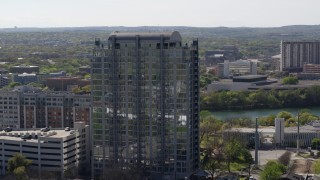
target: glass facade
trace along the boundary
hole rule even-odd
[[[142,169],[154,179],[174,178],[178,179],[186,177],[193,173],[199,166],[198,116],[199,112],[198,105],[199,98],[198,61],[198,42],[194,40],[191,46],[182,46],[180,34],[176,32],[170,33],[114,33],[110,35],[106,49],[98,40],[93,52],[94,56],[91,63],[92,93],[92,104],[93,164],[93,174],[95,178],[101,178],[106,176],[105,169],[119,168],[124,169],[131,167]]]

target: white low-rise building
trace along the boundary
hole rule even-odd
[[[277,127],[260,127],[258,128],[259,140],[260,145],[269,145],[281,147],[297,147],[298,131],[297,127],[284,127],[284,122],[283,122],[277,118],[276,123]],[[312,139],[316,138],[320,138],[320,121],[314,121],[314,122],[301,126],[299,130],[299,146],[305,148],[310,147],[312,143]],[[253,146],[254,144],[255,132],[255,128],[234,128],[223,131],[224,137],[235,137],[245,144],[249,146]],[[278,127],[281,123],[281,127],[282,128]]]
[[[14,154],[19,153],[23,154],[27,159],[32,160],[31,169],[38,173],[40,180],[44,172],[53,173],[63,178],[67,172],[70,175],[75,175],[79,171],[83,172],[90,167],[90,137],[89,126],[84,124],[83,122],[76,122],[71,130],[54,129],[44,132],[38,129],[34,130],[14,131],[8,132],[0,131],[0,175],[4,175],[6,172],[8,159],[12,157]]]

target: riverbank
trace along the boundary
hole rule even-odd
[[[214,111],[225,110],[243,110],[262,109],[295,108],[316,107],[320,107],[320,86],[311,86],[313,87],[288,90],[262,90],[262,89],[254,91],[227,91],[213,92],[206,94],[202,94],[200,100],[201,109],[204,110]]]

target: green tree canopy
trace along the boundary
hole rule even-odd
[[[282,84],[287,85],[295,85],[299,83],[297,82],[299,82],[297,77],[290,77],[292,76],[283,78],[282,83]]]
[[[16,168],[13,172],[13,173],[17,180],[27,180],[28,178],[27,172],[25,167],[24,166],[20,166]]]
[[[286,120],[293,117],[291,113],[286,111],[282,111],[278,113],[277,116],[279,118],[284,118]]]
[[[18,153],[16,154],[8,160],[8,164],[7,169],[8,169],[8,173],[13,173],[18,180],[22,180],[27,179],[27,169],[32,162],[31,160],[25,159],[27,158],[20,153]]]
[[[260,176],[261,180],[278,180],[282,174],[284,174],[286,171],[286,167],[282,164],[277,161],[269,161],[266,165],[264,169],[261,173]]]
[[[317,149],[320,145],[320,138],[313,138],[311,142],[312,146],[312,148]]]

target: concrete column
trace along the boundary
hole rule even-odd
[[[2,153],[1,151],[2,155],[2,160],[1,158],[2,164],[1,175],[5,175],[5,167],[4,162],[5,164],[5,160],[4,157],[5,159],[4,152],[4,142],[3,141],[1,142],[2,146]]]
[[[64,106],[60,107],[61,109],[61,125],[62,127],[60,128],[64,128],[64,119],[65,121],[64,114]]]
[[[76,113],[75,106],[73,106],[72,110],[73,108],[73,126],[75,124],[76,120]],[[91,116],[90,115],[90,117],[91,117]]]
[[[18,108],[18,125],[15,127],[18,129],[20,129],[21,125],[20,127],[21,122],[19,121],[21,121],[20,117],[21,119],[20,113],[21,109],[20,111],[20,105],[18,105],[22,102],[18,101],[17,110]],[[18,98],[20,98],[19,95]]]
[[[33,125],[36,129],[37,125],[37,121],[36,123],[37,119],[36,112],[37,111],[36,106],[33,106],[34,110],[34,125]]]
[[[26,125],[26,104],[25,106],[24,104],[23,109],[24,113],[23,111],[24,117],[24,127],[22,128],[26,129],[27,128]]]
[[[45,109],[45,117],[46,127],[48,127],[48,108],[46,104]]]
[[[61,152],[62,152],[61,155],[61,163],[62,161],[61,168],[61,179],[65,178],[64,177],[64,151],[62,150],[64,150],[63,146],[64,142],[63,144],[63,139],[62,139],[60,144]]]
[[[40,180],[41,178],[41,154],[40,145],[40,141],[38,137],[38,176]]]

